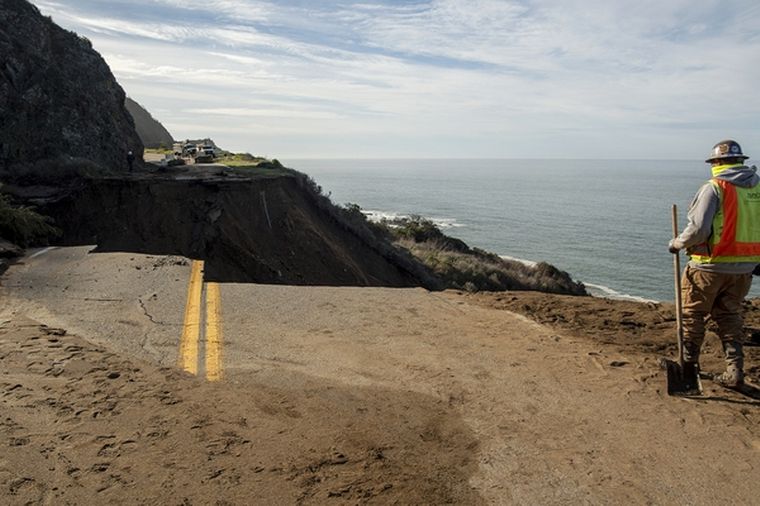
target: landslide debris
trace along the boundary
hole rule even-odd
[[[52,177],[59,173],[85,165],[93,171],[126,171],[126,153],[131,149],[141,161],[143,147],[132,118],[125,108],[125,93],[116,81],[107,64],[87,39],[56,25],[50,18],[42,16],[38,9],[26,0],[3,0],[0,4],[0,116],[0,173],[17,178],[40,176]]]
[[[162,148],[171,149],[173,145],[174,141],[172,136],[164,126],[157,120],[144,108],[138,103],[129,97],[126,97],[125,105],[127,110],[134,120],[137,133],[146,148]]]
[[[661,356],[673,356],[677,354],[676,337],[676,318],[674,304],[665,302],[657,303],[603,299],[595,297],[576,297],[527,291],[506,293],[502,292],[461,293],[468,300],[489,308],[505,310],[520,314],[537,322],[554,328],[561,333],[595,341],[601,344],[618,346],[625,350],[634,350]],[[745,346],[745,372],[753,378],[760,378],[760,299],[752,299],[744,302]],[[701,366],[706,370],[722,371],[724,367],[722,347],[717,334],[717,325],[709,319]]]

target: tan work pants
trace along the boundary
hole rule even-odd
[[[703,271],[687,265],[682,277],[682,290],[683,312],[682,317],[684,332],[684,354],[687,361],[698,362],[699,354],[705,336],[705,319],[709,314],[718,326],[718,334],[722,342],[728,365],[737,366],[740,371],[743,367],[742,342],[744,338],[743,328],[742,303],[749,291],[752,280],[752,274],[726,274]]]

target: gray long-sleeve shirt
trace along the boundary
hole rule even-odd
[[[713,184],[707,182],[699,189],[691,203],[687,214],[688,224],[678,237],[672,240],[670,244],[679,249],[688,248],[707,241],[712,233],[712,221],[721,204],[719,194]],[[742,165],[734,165],[717,174],[716,178],[729,182],[737,186],[747,188],[756,186],[760,181],[760,177],[756,173],[756,167],[749,167]],[[693,261],[688,264],[700,270],[723,273],[738,274],[744,274],[752,272],[757,263],[753,262],[704,264],[699,264]]]

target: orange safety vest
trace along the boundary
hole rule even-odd
[[[760,185],[750,188],[738,187],[726,181],[714,177],[710,182],[718,191],[720,203],[719,208],[713,219],[711,235],[706,242],[695,246],[688,251],[692,261],[703,264],[707,264],[735,262],[760,263]]]

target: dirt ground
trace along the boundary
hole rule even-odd
[[[287,389],[239,379],[233,384],[211,384],[181,372],[121,357],[58,329],[23,320],[3,322],[0,328],[0,406],[0,444],[4,448],[0,460],[0,501],[4,504],[272,504],[321,503],[325,501],[399,503],[480,503],[466,479],[475,469],[474,451],[479,444],[460,417],[447,411],[444,401],[372,387],[348,389],[343,385],[302,377],[289,377]]]
[[[511,311],[566,333],[616,347],[622,350],[673,356],[677,353],[675,324],[676,320],[674,305],[669,303],[646,303],[586,297],[578,297],[546,294],[534,292],[484,292],[476,294],[456,292],[466,299],[487,307]],[[744,314],[746,335],[745,346],[746,361],[745,370],[756,381],[760,379],[760,298],[746,301]],[[723,366],[722,349],[713,324],[709,324],[703,351],[702,368],[718,373]]]
[[[9,271],[9,280],[0,297],[0,504],[675,504],[753,504],[760,493],[760,401],[704,383],[705,395],[699,399],[668,398],[658,359],[673,350],[674,324],[671,306],[529,293],[469,294],[408,289],[221,285],[227,317],[225,378],[215,384],[177,370],[168,354],[164,362],[147,359],[138,337],[117,329],[107,342],[97,332],[97,318],[108,306],[123,313],[121,329],[142,328],[128,324],[134,317],[174,335],[178,326],[156,325],[137,297],[123,291],[118,303],[99,297],[98,313],[80,316],[81,336],[43,322],[68,320],[59,292],[74,301],[107,281],[94,267],[124,262],[140,284],[164,272],[170,281],[188,267],[168,263],[149,270],[155,258],[82,255],[81,271],[93,273],[80,294],[63,267],[45,290],[63,306],[40,302],[39,293],[23,283],[44,260],[54,266],[52,253]],[[721,366],[717,341],[711,336],[704,366],[717,371]],[[748,369],[757,377],[758,348],[749,348]],[[748,304],[749,328],[759,323],[757,303]],[[24,290],[35,294],[35,305],[22,298]]]

